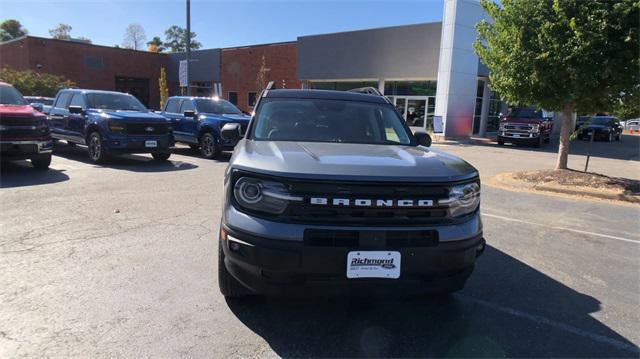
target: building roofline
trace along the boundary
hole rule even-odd
[[[12,39],[0,42],[0,45],[2,45],[14,42],[23,40],[31,36],[27,35],[25,35]]]
[[[360,32],[378,30],[383,30],[408,27],[422,25],[429,25],[442,24],[442,21],[435,21],[431,22],[417,23],[398,25],[395,25],[380,27],[362,29],[350,30],[326,33],[298,36],[297,39],[320,36],[331,35]]]
[[[30,38],[38,40],[43,40],[56,42],[67,43],[76,45],[97,47],[113,49],[125,51],[129,51],[137,53],[143,53],[163,55],[167,55],[170,53],[156,53],[143,50],[137,50],[131,49],[112,46],[102,45],[78,41],[58,39],[49,38],[29,35],[24,35],[24,36],[4,42],[1,42],[0,45],[2,45],[13,42],[23,40]]]

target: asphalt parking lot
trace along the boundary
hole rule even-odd
[[[3,164],[0,186],[0,357],[34,356],[219,357],[387,357],[476,356],[505,357],[638,357],[640,341],[640,207],[512,192],[484,186],[482,208],[487,248],[466,288],[449,299],[405,298],[400,293],[382,298],[264,298],[226,302],[217,289],[217,234],[222,196],[222,176],[227,162],[204,160],[185,146],[176,150],[169,163],[154,163],[148,155],[125,156],[100,167],[88,163],[84,148],[71,148],[58,144],[50,172],[34,172],[26,162]],[[438,144],[434,147],[462,156],[480,169],[484,178],[503,171],[553,167],[555,156],[551,147],[538,150],[508,147]],[[591,164],[596,172],[638,179],[640,175],[637,138],[625,137],[621,143],[600,143]],[[569,164],[582,163],[584,143],[575,146]]]

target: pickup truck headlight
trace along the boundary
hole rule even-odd
[[[504,131],[505,124],[504,123],[500,123],[499,126],[499,131]]]
[[[539,133],[540,131],[540,126],[539,124],[535,124],[531,126],[531,132],[534,133]]]
[[[119,122],[113,121],[109,121],[108,124],[109,131],[112,133],[120,134],[124,134],[126,132],[126,128],[125,124]]]
[[[286,209],[289,202],[296,201],[298,202],[303,200],[303,197],[294,196],[290,194],[284,184],[278,182],[246,177],[241,177],[236,182],[234,186],[234,198],[240,206],[248,210],[262,212],[270,214],[282,214]]]
[[[478,182],[473,182],[464,184],[453,186],[450,191],[448,200],[439,201],[440,204],[447,204],[449,207],[449,212],[451,217],[459,217],[474,212],[478,207],[480,203],[480,186]]]

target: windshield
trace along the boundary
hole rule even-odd
[[[89,93],[86,95],[88,108],[101,109],[118,110],[147,111],[146,107],[132,95],[116,93]]]
[[[194,101],[198,112],[214,114],[243,114],[240,110],[228,101],[219,99],[220,100],[208,99],[198,99]]]
[[[521,118],[542,118],[543,116],[542,111],[538,111],[531,108],[513,108],[509,110],[508,117]]]
[[[601,125],[608,125],[613,123],[614,121],[615,120],[611,117],[592,117],[590,121],[589,120],[590,124]]]
[[[14,88],[10,86],[0,86],[0,104],[5,105],[26,105],[27,103],[18,91]]]
[[[309,99],[265,99],[261,102],[252,138],[259,140],[292,141],[378,144],[399,144],[408,145],[412,144],[411,136],[404,124],[391,105],[348,101]]]

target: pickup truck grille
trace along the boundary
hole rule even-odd
[[[126,123],[126,133],[130,135],[163,135],[169,132],[168,127],[169,129],[169,124],[159,123]]]
[[[505,124],[504,126],[504,130],[513,131],[524,131],[528,132],[532,130],[532,126],[529,124]]]
[[[438,205],[438,200],[448,198],[449,186],[445,185],[394,183],[358,183],[288,182],[291,194],[305,198],[300,202],[292,202],[284,213],[277,218],[281,220],[301,223],[371,225],[415,225],[447,221],[448,217],[447,207]],[[370,200],[373,204],[379,199],[396,201],[401,200],[412,200],[416,203],[420,200],[433,201],[433,205],[425,207],[405,207],[394,205],[388,207],[362,206],[355,206],[355,199],[362,200]],[[329,204],[333,198],[349,199],[352,204],[347,206],[322,205],[310,204],[312,197],[328,198]]]
[[[19,117],[10,117],[0,116],[0,138],[4,139],[11,138],[18,138],[40,136],[45,136],[49,134],[49,128],[37,125],[42,125],[44,120],[38,119]]]

